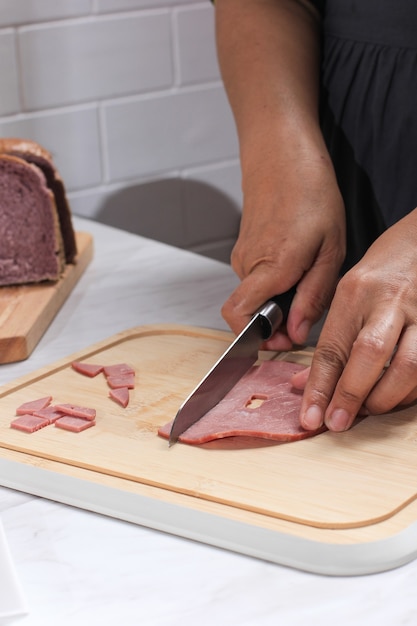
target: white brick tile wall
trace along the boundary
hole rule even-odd
[[[0,119],[0,137],[20,137],[29,138],[43,145],[51,152],[57,167],[61,173],[68,190],[99,185],[102,181],[101,162],[101,154],[97,112],[94,106],[65,111],[57,111],[21,117],[17,119]]]
[[[74,190],[73,191],[67,190],[68,197],[72,211],[76,214],[87,218],[98,219],[100,210],[106,201],[107,198],[111,196],[111,191],[108,186],[106,188],[94,187],[80,191]]]
[[[173,7],[192,3],[195,4],[195,0],[96,0],[98,9],[98,11],[106,12],[139,9],[161,7]]]
[[[214,42],[214,9],[208,0],[0,0],[0,135],[25,137],[39,142],[51,151],[66,185],[73,212],[227,261],[237,233],[241,204],[240,175],[235,127],[219,74]]]
[[[187,243],[190,249],[220,260],[228,261],[232,250],[239,227],[241,213],[240,208],[242,200],[240,189],[240,169],[238,161],[229,163],[220,163],[214,166],[200,169],[196,168],[184,173],[185,179],[190,182],[184,186],[184,194],[185,222],[190,239]]]
[[[17,25],[32,22],[40,22],[49,20],[83,15],[87,15],[91,12],[93,0],[0,0],[0,26]]]
[[[187,247],[186,232],[184,221],[184,207],[182,186],[184,181],[178,177],[151,180],[114,189],[112,193],[108,194],[99,209],[98,218],[105,223],[118,226],[132,232],[139,232],[145,236],[182,247]],[[133,221],[131,215],[136,215]]]
[[[172,73],[169,13],[165,12],[158,14],[98,18],[88,22],[80,20],[20,29],[19,43],[22,66],[22,82],[24,102],[27,109],[39,109],[154,90],[169,86],[172,81]]]
[[[125,102],[105,105],[104,110],[107,133],[107,149],[109,156],[109,177],[111,181],[169,170],[175,168],[216,161],[234,156],[237,149],[231,115],[223,90],[220,86],[215,86],[166,94]]]
[[[176,19],[180,84],[200,83],[204,81],[216,80],[220,78],[216,55],[215,42],[215,33],[212,8],[208,3],[205,5],[178,10],[175,15]],[[204,46],[200,44],[206,42]]]
[[[0,116],[16,112],[19,110],[19,97],[18,74],[15,39],[15,35],[13,31],[0,31],[0,83],[1,87],[0,96]]]
[[[214,188],[223,194],[235,208],[239,210],[239,215],[243,199],[241,189],[241,175],[239,161],[236,159],[229,162],[220,162],[209,167],[194,167],[188,170],[184,170],[183,175],[186,179],[199,181]]]

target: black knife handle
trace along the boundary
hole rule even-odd
[[[258,311],[261,321],[261,330],[263,339],[266,340],[272,336],[281,324],[286,323],[291,304],[296,292],[296,284],[291,289],[284,293],[273,297]]]

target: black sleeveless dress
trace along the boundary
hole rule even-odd
[[[323,27],[322,50],[321,97],[320,111],[322,128],[336,171],[346,208],[348,231],[348,253],[344,269],[348,269],[361,258],[372,242],[388,227],[417,207],[417,0],[316,0],[315,4],[321,13]]]

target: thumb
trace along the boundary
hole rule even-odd
[[[222,315],[235,333],[240,332],[248,322],[256,311],[270,299],[290,289],[294,283],[280,281],[275,268],[262,266],[257,266],[251,273],[246,276],[230,296],[224,304],[222,308]]]

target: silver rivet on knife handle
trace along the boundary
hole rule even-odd
[[[260,317],[261,327],[262,336],[264,340],[268,340],[272,336],[282,323],[283,319],[283,313],[281,309],[273,300],[269,301],[259,309],[257,313]]]
[[[261,321],[262,335],[264,340],[269,339],[275,332],[283,322],[286,322],[291,304],[296,293],[296,284],[291,289],[286,292],[272,298],[265,303],[258,312],[262,316]]]

